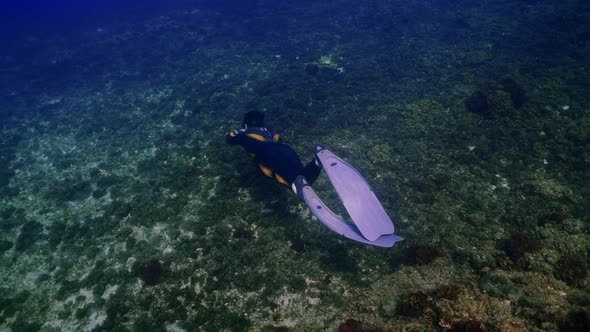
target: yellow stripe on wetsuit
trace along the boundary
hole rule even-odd
[[[260,169],[263,173],[265,175],[268,177],[272,177],[280,183],[284,185],[289,186],[289,183],[281,176],[273,172],[273,170],[261,164],[258,164],[258,165]],[[254,133],[249,133],[245,135],[252,139],[262,142],[268,142],[268,141],[264,136]],[[279,142],[280,140],[280,136],[277,132],[277,134],[273,135],[273,141],[275,142]]]
[[[258,165],[260,169],[263,173],[265,175],[268,177],[274,178],[278,182],[287,186],[289,186],[289,183],[281,176],[273,172],[273,170],[261,164],[258,164]]]
[[[268,142],[266,138],[263,136],[258,134],[252,133],[248,133],[250,134],[246,134],[246,136],[255,140],[262,142]]]
[[[282,177],[279,175],[275,173],[275,178],[278,182],[287,186],[290,186],[288,182]]]
[[[260,169],[263,173],[265,175],[268,177],[273,177],[273,171],[269,168],[261,164],[258,165]]]

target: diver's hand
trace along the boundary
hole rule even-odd
[[[230,130],[226,135],[226,143],[231,145],[236,144],[240,141],[239,131],[235,130]]]
[[[232,130],[227,134],[233,137],[237,136],[240,133],[245,131],[245,129],[241,129],[237,130]]]

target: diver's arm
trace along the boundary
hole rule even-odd
[[[282,141],[279,133],[275,130],[273,129],[269,129],[270,136],[272,137],[272,141],[277,143]]]
[[[226,143],[232,145],[239,144],[242,140],[244,130],[239,130],[241,131],[236,130],[232,130],[226,134]]]

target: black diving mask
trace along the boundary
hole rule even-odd
[[[243,120],[242,127],[244,129],[246,129],[256,127],[264,127],[264,118],[265,114],[261,112],[257,111],[250,111],[246,113],[245,112]]]

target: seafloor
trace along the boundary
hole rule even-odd
[[[590,3],[582,1],[332,1],[278,2],[266,7],[187,9],[51,37],[32,35],[1,57],[0,116],[0,331],[589,331],[590,280],[588,276],[590,203]],[[390,250],[345,241],[321,226],[294,195],[262,175],[243,150],[223,144],[225,132],[240,126],[242,113],[249,110],[266,110],[267,125],[275,127],[307,162],[313,145],[320,142],[358,167],[367,178],[406,240]],[[337,198],[324,174],[314,188],[332,206],[338,206]]]

